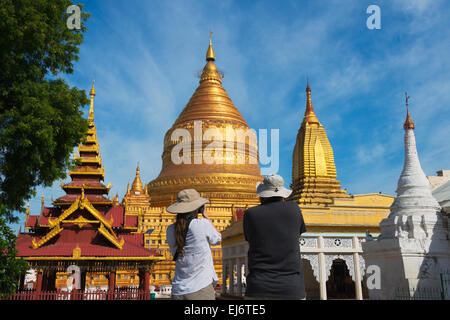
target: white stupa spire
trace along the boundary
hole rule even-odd
[[[408,106],[408,96],[406,96],[407,114],[406,120],[404,124],[405,136],[404,134],[405,152],[405,156],[403,169],[399,179],[396,192],[397,196],[391,207],[390,217],[393,215],[431,214],[435,215],[437,211],[440,211],[440,207],[436,199],[432,196],[430,184],[426,176],[421,167],[416,146],[414,131],[415,126],[410,116]]]
[[[405,152],[404,166],[397,185],[397,196],[391,206],[389,216],[380,223],[381,230],[381,234],[380,238],[403,237],[419,237],[417,238],[429,237],[431,233],[428,227],[429,221],[435,221],[437,218],[437,214],[441,209],[436,199],[432,196],[430,184],[426,176],[421,167],[417,151],[414,130],[415,126],[410,116],[408,106],[408,96],[406,96],[407,116],[404,124],[405,136],[404,134]]]
[[[440,275],[444,270],[449,270],[450,262],[449,219],[441,213],[439,203],[432,197],[430,185],[421,167],[417,151],[414,133],[414,123],[411,119],[408,108],[408,97],[406,96],[407,115],[404,125],[405,156],[403,169],[398,181],[397,196],[391,207],[390,215],[380,222],[381,233],[375,241],[368,241],[361,243],[366,266],[378,266],[381,280],[379,286],[374,288],[369,288],[369,295],[371,299],[396,299],[398,293],[396,289],[403,288],[411,293],[407,296],[416,298],[417,288],[432,288],[439,287],[441,282]]]

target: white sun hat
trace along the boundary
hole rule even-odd
[[[263,198],[276,197],[280,197],[287,198],[293,191],[284,187],[284,180],[280,175],[272,174],[265,177],[263,182],[258,182],[256,186],[256,191],[259,196]]]

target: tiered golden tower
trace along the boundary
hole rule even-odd
[[[298,133],[293,155],[291,194],[290,199],[298,203],[304,217],[308,232],[327,233],[325,232],[363,233],[367,230],[375,234],[379,232],[379,223],[389,212],[389,208],[393,200],[392,196],[377,194],[348,195],[341,187],[339,182],[336,178],[336,168],[334,160],[333,151],[324,127],[319,121],[313,109],[311,98],[311,89],[308,82],[306,90],[307,97],[305,114]]]
[[[222,75],[215,65],[215,54],[210,40],[206,56],[206,63],[201,74],[199,85],[173,125],[165,135],[162,159],[162,169],[158,177],[147,185],[150,198],[150,208],[139,220],[146,230],[152,230],[148,240],[151,248],[158,248],[168,261],[156,264],[151,282],[156,285],[170,284],[173,276],[174,265],[166,240],[166,227],[175,222],[175,216],[166,212],[166,207],[176,201],[178,191],[189,188],[194,188],[212,203],[206,207],[210,218],[219,231],[223,230],[230,224],[235,210],[260,204],[255,191],[256,183],[263,179],[260,171],[256,137],[222,86]],[[174,163],[172,151],[174,147],[180,144],[187,146],[188,153],[182,163]],[[220,279],[222,271],[221,246],[212,247],[214,265]],[[209,160],[205,155],[211,142],[217,145],[209,155]],[[183,138],[174,138],[174,131],[180,131],[186,134]],[[214,136],[209,136],[208,133],[214,132]]]
[[[291,188],[293,192],[290,198],[302,205],[320,205],[331,204],[334,198],[350,198],[341,187],[336,177],[336,169],[334,161],[333,151],[324,128],[317,118],[312,105],[311,96],[311,89],[308,82],[306,90],[307,95],[306,108],[303,121],[297,135],[296,143],[294,148],[293,157],[292,183]]]

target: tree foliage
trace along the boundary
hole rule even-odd
[[[16,258],[16,253],[15,242],[16,238],[11,229],[6,224],[6,220],[0,217],[0,298],[6,297],[14,293],[18,288],[18,275],[23,274],[29,269],[28,264],[25,260]]]
[[[35,187],[39,185],[50,186],[56,179],[65,178],[67,170],[72,163],[70,157],[74,147],[78,145],[87,129],[87,122],[83,117],[82,106],[86,105],[89,101],[84,90],[80,90],[75,87],[71,88],[64,80],[56,77],[59,73],[74,73],[74,61],[78,61],[79,47],[83,41],[83,34],[86,30],[85,22],[89,15],[82,11],[80,30],[70,30],[65,23],[70,15],[66,11],[73,2],[66,0],[0,0],[0,195],[0,214],[9,222],[17,221],[14,211],[24,211],[25,201],[35,195]]]

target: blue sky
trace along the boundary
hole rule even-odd
[[[95,120],[105,172],[105,183],[112,182],[111,196],[117,192],[123,197],[128,182],[133,182],[136,164],[140,163],[142,180],[147,183],[160,173],[164,137],[198,85],[197,72],[204,67],[209,30],[213,31],[213,42],[217,65],[225,74],[223,86],[252,129],[280,129],[280,173],[289,186],[291,179],[292,152],[304,112],[306,79],[308,75],[312,93],[312,102],[318,118],[325,127],[334,151],[338,180],[352,194],[380,192],[393,195],[403,164],[403,122],[405,118],[404,92],[409,91],[411,115],[416,124],[416,137],[421,163],[426,175],[434,175],[437,170],[450,168],[450,107],[450,22],[448,15],[450,4],[443,0],[380,0],[274,1],[200,1],[100,0],[83,2],[91,16],[74,75],[63,77],[72,85],[89,91],[92,80],[96,79]],[[56,198],[64,194],[56,181],[52,188],[37,188],[37,197],[30,201],[31,214],[39,214],[42,191],[46,206],[51,206],[51,195]],[[381,10],[381,30],[369,30],[366,25],[368,5],[377,4]],[[14,227],[17,231],[22,222]]]

